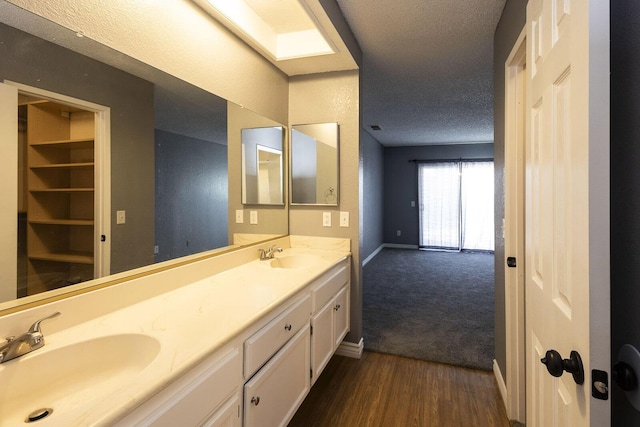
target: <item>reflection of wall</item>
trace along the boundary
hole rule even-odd
[[[227,221],[227,146],[156,130],[155,150],[156,179],[155,183],[156,243],[160,249],[155,262],[163,261],[227,245],[228,240]]]
[[[292,146],[292,156],[294,161],[291,167],[291,173],[293,178],[292,198],[297,203],[316,204],[316,196],[317,156],[317,143],[315,139],[303,133],[294,130],[295,138],[295,142]]]
[[[337,184],[335,179],[338,175],[338,166],[336,162],[337,155],[336,148],[325,143],[321,140],[317,141],[317,162],[318,176],[316,186],[316,196],[318,203],[326,203],[330,204],[338,202],[335,191]],[[332,194],[331,189],[335,189]]]
[[[351,331],[347,337],[347,341],[358,342],[362,336],[362,308],[360,243],[360,198],[361,192],[359,135],[360,131],[359,114],[359,71],[338,72],[291,77],[289,91],[289,105],[290,123],[326,123],[337,122],[340,126],[340,205],[336,207],[326,207],[290,206],[290,234],[347,238],[351,239],[352,262],[351,313]],[[339,227],[339,211],[348,211],[350,215],[350,228]],[[322,227],[322,211],[332,213],[332,227]]]
[[[241,201],[241,133],[242,129],[262,127],[271,127],[280,125],[273,121],[232,103],[228,103],[228,124],[227,128],[228,138],[228,159],[229,187],[229,244],[233,244],[233,233],[288,235],[288,212],[286,206],[286,199],[284,206],[243,205]],[[246,210],[244,216],[244,223],[240,224],[235,223],[235,210]],[[258,225],[249,224],[249,210],[254,210],[258,212]],[[255,147],[245,149],[255,153]],[[285,179],[285,195],[287,190]]]
[[[127,224],[115,225],[115,215],[112,216],[111,257],[111,273],[119,272],[153,262],[154,217],[153,170],[153,87],[150,83],[65,49],[4,25],[0,24],[0,59],[0,80],[6,79],[111,107],[111,135],[112,171],[111,182],[113,211],[123,209],[127,211]]]

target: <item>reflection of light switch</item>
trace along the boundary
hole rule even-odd
[[[244,210],[236,210],[236,223],[242,223],[244,222],[243,215]]]
[[[256,211],[250,211],[250,224],[258,224],[258,212]]]
[[[331,212],[323,212],[323,226],[326,227],[331,227]]]
[[[340,227],[349,227],[349,212],[340,212]]]
[[[120,210],[116,212],[116,223],[119,224],[125,224],[126,220],[125,210]]]
[[[411,207],[415,207],[416,205],[415,201],[411,201]]]

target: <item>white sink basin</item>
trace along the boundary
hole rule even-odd
[[[19,358],[0,364],[0,382],[4,391],[0,403],[0,426],[21,426],[32,412],[45,408],[53,409],[50,415],[37,422],[38,426],[54,423],[56,418],[63,417],[71,410],[89,402],[103,397],[119,388],[152,362],[160,352],[160,343],[154,338],[139,334],[120,334],[83,341],[47,351],[47,346]]]
[[[309,267],[319,262],[321,258],[319,256],[310,254],[296,254],[294,255],[288,255],[275,258],[270,262],[271,268],[304,268]]]

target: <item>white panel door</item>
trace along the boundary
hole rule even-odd
[[[17,247],[18,181],[18,90],[14,87],[0,83],[0,217],[0,267],[0,302],[17,299]]]
[[[609,185],[608,166],[609,128],[608,69],[609,53],[608,2],[600,0],[530,0],[527,7],[527,78],[526,229],[527,426],[607,426],[610,421],[609,402],[591,397],[591,369],[609,370]],[[550,349],[556,350],[566,360],[574,350],[581,355],[584,366],[584,384],[577,384],[572,375],[566,372],[559,377],[552,376],[540,361]]]

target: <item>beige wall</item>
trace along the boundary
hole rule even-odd
[[[338,207],[291,206],[289,210],[289,232],[293,235],[351,238],[352,264],[351,313],[351,331],[347,339],[352,342],[358,342],[362,334],[361,268],[359,241],[360,220],[359,213],[360,179],[359,164],[360,160],[359,145],[359,73],[358,70],[300,76],[290,78],[289,93],[289,121],[290,125],[330,122],[337,122],[340,127],[340,190]],[[344,228],[339,226],[339,211],[347,211],[350,215],[350,227]],[[322,227],[322,212],[332,212],[332,227]]]

